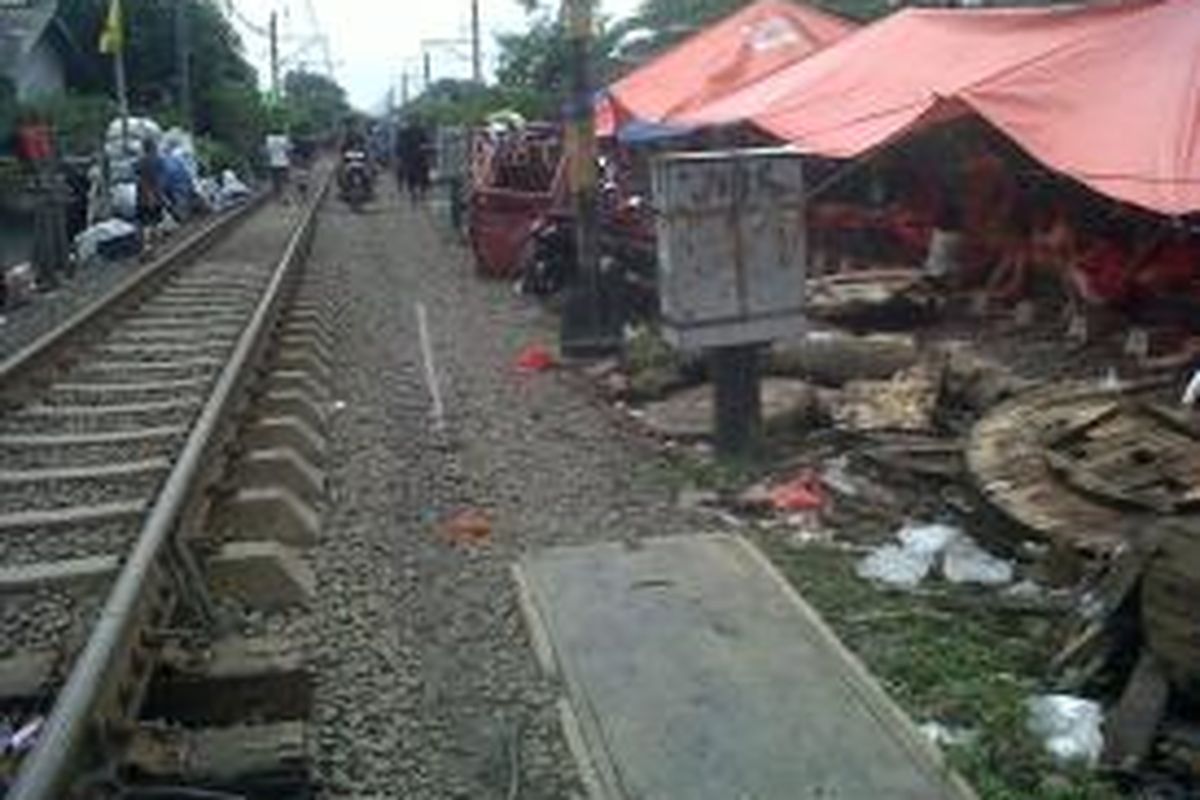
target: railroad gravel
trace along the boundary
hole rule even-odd
[[[512,364],[521,346],[554,340],[543,312],[512,295],[508,286],[475,279],[463,250],[444,241],[425,210],[411,210],[388,190],[365,214],[354,215],[332,200],[324,213],[309,270],[327,298],[336,331],[334,389],[343,405],[332,420],[329,472],[332,499],[316,554],[316,758],[323,798],[428,798],[566,800],[584,793],[559,728],[556,687],[540,672],[526,635],[510,570],[520,553],[544,546],[699,531],[703,526],[676,507],[667,470],[649,447],[618,429],[601,409],[560,375],[516,375]],[[444,432],[432,427],[415,304],[424,304],[446,413]],[[482,544],[455,544],[445,536],[441,522],[456,511],[478,508],[493,518],[492,534]]]
[[[50,448],[21,446],[11,447],[0,445],[0,462],[5,469],[20,470],[42,469],[68,465],[77,466],[104,465],[114,463],[126,463],[164,456],[175,451],[185,438],[181,436],[150,440],[138,444],[104,445],[92,445]]]
[[[6,532],[0,536],[0,563],[7,567],[12,567],[44,562],[85,558],[96,556],[122,554],[133,542],[141,527],[139,521],[123,521],[88,525],[65,532],[61,529],[47,528],[32,528],[18,532]]]
[[[182,425],[187,424],[199,410],[199,404],[193,407],[172,408],[168,410],[147,412],[137,411],[126,413],[99,415],[43,414],[9,414],[0,419],[0,434],[51,434],[123,432]]]
[[[28,510],[58,508],[69,506],[91,505],[130,501],[146,501],[153,498],[166,473],[158,472],[115,478],[31,481],[11,483],[0,481],[0,513],[13,509]],[[1,543],[0,553],[4,552],[7,543]],[[0,564],[8,562],[0,556]]]
[[[0,603],[0,660],[24,651],[57,650],[61,653],[74,653],[86,640],[86,635],[104,600],[106,584],[96,587],[95,593],[86,591],[68,592],[45,588],[17,597],[6,597],[4,603]]]

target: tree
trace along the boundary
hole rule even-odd
[[[177,104],[181,91],[178,78],[175,30],[175,5],[185,2],[190,24],[192,50],[191,69],[192,90],[199,104],[203,102],[203,88],[230,81],[255,87],[257,79],[255,71],[244,56],[239,36],[213,0],[124,0],[126,39],[125,57],[131,105],[153,113]],[[110,0],[61,0],[57,15],[80,50],[78,64],[68,77],[71,88],[79,91],[115,93],[111,59],[99,52],[96,45]],[[197,107],[198,116],[205,110]]]
[[[300,135],[319,135],[332,131],[351,111],[344,89],[334,81],[320,74],[300,70],[287,73],[284,80],[287,113],[294,132]]]
[[[192,58],[191,73],[195,133],[215,139],[224,149],[233,151],[228,160],[243,165],[257,148],[267,122],[254,69],[245,58],[239,36],[214,0],[123,0],[126,37],[125,58],[131,108],[134,114],[147,114],[168,125],[182,123],[175,30],[176,4],[184,3],[189,16]],[[69,96],[50,104],[55,125],[88,150],[86,138],[96,147],[93,114],[87,114],[88,128],[82,129],[73,121],[82,117],[76,106],[91,110],[107,107],[98,98],[115,98],[112,58],[100,53],[97,45],[110,0],[60,0],[56,17],[77,51],[67,74]]]
[[[522,33],[501,35],[497,37],[500,53],[496,75],[499,85],[507,90],[523,93],[536,117],[555,117],[565,96],[569,72],[569,45],[563,27],[556,18],[545,12],[532,16],[528,30]],[[629,21],[612,24],[602,18],[597,20],[596,33],[589,50],[592,79],[599,86],[615,77],[618,65],[614,57],[618,41],[634,23]]]

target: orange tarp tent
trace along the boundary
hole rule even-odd
[[[871,25],[838,44],[681,116],[690,125],[748,122],[806,152],[836,157],[856,157],[924,124],[972,112],[981,115],[1043,163],[1111,197],[1170,215],[1200,211],[1200,4],[1194,0],[1147,0],[1119,5],[1087,8],[955,10],[907,9]]]
[[[633,121],[655,125],[669,124],[678,115],[760,79],[840,39],[857,28],[852,22],[816,9],[784,0],[758,0],[689,38],[607,87],[597,106],[596,123],[599,136],[611,136],[625,123]]]

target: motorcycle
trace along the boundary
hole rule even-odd
[[[354,211],[358,211],[373,195],[373,176],[366,152],[361,150],[348,150],[343,153],[342,158],[340,185],[342,198]]]

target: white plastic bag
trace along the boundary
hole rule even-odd
[[[988,586],[1006,585],[1012,582],[1014,570],[1012,564],[989,553],[968,537],[962,536],[949,543],[944,553],[942,567],[944,577],[953,584],[978,584]]]
[[[1029,716],[1027,725],[1030,732],[1042,739],[1046,751],[1060,763],[1081,762],[1092,766],[1098,762],[1103,746],[1102,724],[1103,712],[1100,704],[1094,701],[1065,694],[1048,694],[1030,698],[1027,702]]]
[[[855,572],[862,578],[901,588],[914,588],[923,580],[932,568],[935,556],[914,551],[895,544],[888,544],[877,549],[858,562]]]

